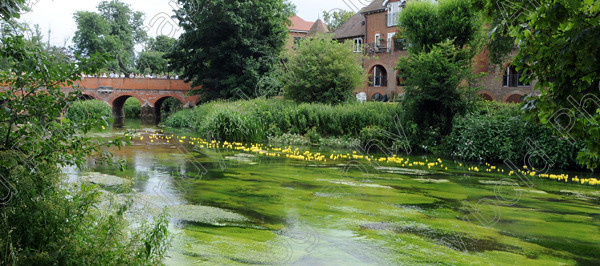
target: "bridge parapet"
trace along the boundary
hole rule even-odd
[[[200,87],[191,88],[190,84],[186,83],[182,80],[170,79],[157,79],[135,78],[89,78],[86,77],[74,84],[84,89],[111,88],[115,90],[127,89],[128,90],[156,90],[185,91],[189,91],[192,89],[200,89]]]

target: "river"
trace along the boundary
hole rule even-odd
[[[134,188],[150,208],[168,206],[172,221],[169,229],[173,237],[172,246],[165,263],[171,265],[224,264],[365,265],[432,264],[481,265],[485,264],[512,265],[600,264],[600,193],[597,186],[574,184],[536,176],[521,168],[509,176],[511,169],[503,165],[461,163],[447,159],[417,156],[372,157],[353,151],[316,148],[280,146],[267,144],[205,143],[193,132],[141,126],[138,121],[126,121],[126,127],[95,132],[90,134],[100,137],[122,136],[126,130],[135,130],[131,144],[120,151],[112,150],[116,157],[127,161],[127,169],[122,172],[108,167],[90,164],[90,169],[83,173],[73,169],[64,170],[70,175],[77,176],[93,173],[134,178]],[[582,178],[590,174],[568,173]]]

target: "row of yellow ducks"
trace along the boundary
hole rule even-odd
[[[366,155],[360,154],[356,151],[349,153],[341,153],[334,150],[329,156],[319,153],[313,153],[309,150],[303,151],[296,147],[289,146],[285,147],[275,147],[271,145],[256,143],[252,143],[246,144],[238,142],[233,142],[210,140],[194,137],[167,135],[160,133],[144,131],[146,134],[136,133],[131,135],[126,134],[126,138],[144,140],[147,133],[147,139],[152,143],[161,140],[167,143],[182,144],[188,144],[198,148],[215,149],[225,149],[238,151],[249,152],[270,157],[283,157],[297,160],[323,162],[349,159],[392,163],[401,165],[403,167],[427,167],[427,169],[439,169],[448,170],[440,157],[430,162],[428,158],[423,161],[411,161],[410,158],[399,157],[395,155],[376,158],[371,155]],[[536,173],[535,169],[529,170],[527,166],[523,166],[523,169],[510,170],[507,175],[511,176],[517,174],[528,176],[538,176],[538,177],[567,182],[576,182],[581,184],[596,185],[600,185],[600,181],[595,178],[587,178],[571,177],[567,174],[554,174]],[[505,173],[505,169],[487,163],[483,166],[465,166],[467,171],[476,172],[501,173]],[[459,167],[463,167],[463,163],[459,163]]]

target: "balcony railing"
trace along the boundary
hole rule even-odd
[[[380,43],[382,44],[378,45],[375,43],[370,43],[365,46],[366,53],[370,54],[375,53],[384,53],[389,52],[386,46],[388,46],[384,43]]]
[[[365,45],[365,53],[369,54],[378,53],[390,53],[393,51],[402,51],[406,50],[407,46],[405,40],[403,39],[398,39],[393,42],[392,42],[390,47],[388,47],[388,43],[385,41],[380,41],[382,42],[378,45],[375,43],[370,43]]]

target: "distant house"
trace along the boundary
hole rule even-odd
[[[317,35],[323,33],[327,33],[328,31],[327,25],[319,19],[315,22],[306,21],[298,16],[294,16],[289,18],[292,24],[288,26],[289,32],[289,41],[286,47],[291,50],[296,42],[297,43],[300,39]]]
[[[342,41],[352,41],[354,45],[353,46],[353,52],[363,52],[362,47],[365,42],[365,35],[366,31],[365,22],[365,18],[361,12],[358,12],[351,17],[337,29],[333,33],[333,38]]]
[[[397,18],[399,13],[405,5],[406,1],[394,0],[374,0],[367,6],[358,12],[336,30],[333,38],[342,41],[350,40],[354,43],[353,48],[354,52],[362,52],[367,55],[367,59],[363,61],[363,66],[368,74],[368,81],[363,88],[356,92],[365,92],[370,99],[380,96],[387,95],[388,98],[403,93],[403,81],[400,77],[395,69],[397,62],[401,56],[408,56],[404,44],[401,40],[395,38],[398,23]]]
[[[404,95],[404,81],[401,74],[395,68],[401,56],[408,56],[406,40],[397,37],[399,13],[406,7],[407,0],[373,0],[369,5],[365,7],[334,31],[333,38],[342,41],[352,40],[354,44],[353,51],[367,54],[367,59],[363,61],[363,66],[369,77],[363,88],[359,88],[356,92],[366,92],[368,99],[379,98],[386,95],[390,98],[396,95]],[[479,80],[479,85],[486,88],[479,93],[486,99],[510,102],[519,102],[523,95],[534,93],[532,84],[522,84],[519,80],[521,74],[508,64],[504,64],[503,70],[491,64],[486,50],[474,58],[474,72],[478,73],[485,72],[489,74]]]

